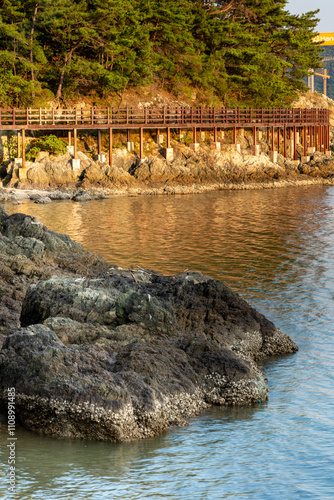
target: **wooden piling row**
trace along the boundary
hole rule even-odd
[[[302,138],[301,145],[304,157],[307,157],[309,147],[325,154],[330,151],[329,136],[329,126],[324,125],[296,127],[296,126],[289,127],[285,126],[279,127],[271,126],[266,128],[267,132],[267,142],[270,147],[270,150],[280,152],[281,144],[283,149],[283,156],[287,158],[287,140],[289,140],[292,151],[290,153],[292,159],[297,161],[297,148],[298,142],[297,137]],[[17,143],[17,148],[18,156],[20,159],[22,153],[22,166],[25,167],[26,137],[26,129],[22,129],[18,134]],[[75,128],[68,131],[68,145],[71,146],[73,132],[73,155],[74,159],[78,159],[78,129]],[[139,158],[144,159],[144,127],[139,127]],[[109,165],[112,165],[113,128],[109,128]],[[102,151],[102,131],[98,128],[97,145],[98,154],[101,155]],[[259,142],[257,136],[259,129],[257,126],[252,126],[253,146],[257,146]],[[167,148],[171,148],[171,127],[166,127],[166,144]],[[238,127],[234,126],[232,129],[232,144],[237,145]],[[192,127],[193,143],[197,143],[197,127]],[[218,135],[218,127],[213,127],[213,142],[216,143]],[[128,128],[127,133],[128,144],[131,140],[131,132]],[[157,129],[157,137],[160,137],[160,129]],[[179,136],[182,129],[178,129]]]

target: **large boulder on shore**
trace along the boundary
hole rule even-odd
[[[291,340],[245,301],[219,281],[195,272],[188,272],[169,277],[146,270],[126,270],[112,268],[89,279],[59,276],[31,285],[24,300],[21,317],[22,328],[9,332],[0,352],[1,396],[4,405],[7,387],[16,387],[16,411],[19,419],[28,429],[59,437],[89,438],[120,441],[154,436],[174,424],[179,424],[209,405],[244,405],[257,404],[268,399],[268,391],[264,378],[255,361],[269,355],[294,352],[298,349]]]
[[[100,257],[88,251],[79,243],[73,241],[67,236],[48,230],[42,223],[34,221],[33,217],[18,213],[8,216],[0,205],[0,334],[6,334],[11,330],[20,326],[20,316],[22,303],[28,286],[38,280],[48,279],[53,275],[65,273],[71,276],[91,275],[108,268],[108,264]]]

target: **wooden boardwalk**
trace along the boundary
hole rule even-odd
[[[131,108],[117,109],[112,108],[100,109],[99,108],[50,110],[46,109],[0,109],[0,129],[9,130],[21,128],[36,130],[74,129],[72,128],[84,129],[111,128],[116,129],[141,128],[189,128],[198,127],[202,128],[223,127],[252,127],[285,126],[329,125],[329,109],[258,109],[198,108],[180,107],[178,108],[144,108],[140,110],[135,110]]]
[[[129,144],[131,131],[138,130],[139,134],[139,157],[144,158],[143,129],[155,130],[159,137],[160,129],[166,130],[166,156],[171,147],[171,130],[175,129],[181,134],[182,129],[192,129],[194,150],[197,144],[197,132],[208,129],[213,131],[213,147],[220,148],[217,133],[232,129],[232,143],[237,145],[237,134],[240,129],[252,128],[253,144],[253,153],[258,154],[259,149],[258,145],[259,129],[265,132],[272,152],[283,151],[283,155],[287,156],[287,147],[293,150],[292,159],[296,160],[296,148],[297,142],[303,146],[304,156],[316,150],[326,153],[329,149],[329,109],[278,109],[202,108],[181,107],[173,108],[146,108],[138,109],[126,108],[122,109],[93,107],[81,109],[0,109],[0,130],[17,130],[22,140],[22,149],[23,167],[25,163],[25,139],[26,131],[41,130],[49,131],[62,130],[69,130],[69,139],[73,131],[74,151],[74,159],[77,160],[77,130],[98,130],[98,151],[101,155],[101,130],[109,130],[109,164],[112,165],[112,136],[114,130],[127,130]]]

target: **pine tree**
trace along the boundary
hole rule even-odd
[[[144,86],[153,81],[173,92],[191,94],[195,91],[207,105],[216,98],[230,106],[287,106],[298,91],[305,89],[304,81],[309,69],[321,67],[321,48],[311,40],[316,34],[316,11],[297,16],[287,12],[287,0],[131,0],[3,0],[0,15],[0,105],[27,105],[33,103],[46,86],[58,100],[93,93],[101,98],[116,92],[121,97],[127,88]]]
[[[273,106],[286,105],[295,97],[298,90],[306,90],[302,79],[307,75],[309,68],[320,66],[319,47],[311,42],[315,32],[317,21],[314,17],[317,11],[300,16],[293,16],[283,8],[288,4],[285,0],[249,0],[238,4],[218,19],[221,24],[220,39],[216,39],[225,56],[225,64],[232,95],[245,104],[260,106]]]
[[[149,34],[149,27],[146,22],[148,11],[146,3],[139,0],[95,0],[90,2],[90,11],[94,26],[98,27],[98,33],[94,40],[93,49],[95,53],[95,61],[97,55],[96,76],[103,94],[112,92],[123,93],[126,87],[144,85],[150,82],[152,78],[151,65],[151,46]]]
[[[51,86],[57,84],[57,88],[55,94],[56,100],[60,100],[62,97],[64,82],[70,78],[71,70],[75,55],[94,39],[96,35],[94,27],[91,25],[89,13],[87,6],[87,0],[45,0],[47,4],[47,8],[43,12],[43,38],[47,48],[47,54],[49,62],[52,60],[52,66],[48,72],[47,77]]]
[[[35,91],[40,89],[40,86],[31,75],[38,70],[32,55],[36,50],[37,60],[44,63],[43,54],[36,47],[33,37],[29,37],[29,17],[31,13],[32,2],[26,2],[24,6],[20,0],[7,0],[3,4],[0,14],[0,62],[1,66],[0,81],[0,102],[4,105],[10,105],[14,104],[17,106],[22,103],[28,104],[34,96]]]

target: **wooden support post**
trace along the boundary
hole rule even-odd
[[[267,127],[267,140],[269,143],[270,135],[270,129],[271,128]]]
[[[21,135],[19,131],[17,134],[17,158],[21,158]]]
[[[69,129],[68,134],[68,145],[70,148],[71,144],[71,132]]]
[[[320,125],[320,132],[319,136],[320,140],[320,144],[319,151],[321,152],[323,151],[324,143],[324,129],[322,125]]]
[[[297,159],[296,144],[296,135],[297,137],[296,130],[296,126],[294,126],[293,129],[293,159],[295,160]]]
[[[310,147],[313,147],[313,126],[311,126],[309,127],[310,143]]]
[[[279,154],[280,151],[280,127],[277,127],[277,150]]]
[[[170,148],[171,147],[170,143],[171,137],[170,131],[170,127],[168,127],[167,130],[167,148]]]
[[[237,132],[237,128],[235,125],[233,128],[233,144],[236,144]]]
[[[127,142],[131,142],[131,131],[129,128],[127,131]]]
[[[193,141],[189,146],[192,150],[196,152],[199,148],[199,143],[197,143],[197,127],[194,127],[193,125],[192,129],[193,137]]]
[[[317,126],[314,126],[314,145],[316,152],[318,149],[318,145],[317,130]]]
[[[326,142],[326,151],[329,151],[330,150],[329,143],[329,130],[328,126],[325,126],[325,130]]]
[[[77,159],[77,129],[73,129],[74,148],[74,159]]]
[[[214,137],[214,139],[213,139],[216,144],[217,140],[217,127],[214,127],[213,131]]]
[[[113,161],[112,156],[113,137],[112,134],[112,128],[109,128],[109,166],[112,166]]]
[[[307,130],[305,125],[303,128],[303,147],[304,155],[306,158],[307,154]]]
[[[324,126],[320,125],[320,149],[319,147],[320,151],[323,149],[323,127]]]
[[[25,136],[25,129],[22,129],[22,168],[25,168],[26,166],[26,160],[25,149],[26,145]]]
[[[286,159],[287,153],[287,149],[286,144],[287,136],[286,138],[287,134],[286,125],[284,125],[283,128],[283,155]]]
[[[102,130],[98,129],[98,155],[101,155],[101,131]]]
[[[139,130],[140,142],[139,140],[140,146],[140,150],[139,155],[140,159],[143,159],[144,155],[143,135],[143,130],[142,126]]]
[[[275,128],[273,125],[271,128],[271,151],[274,151],[275,149],[274,141],[275,137],[274,136],[275,132]]]
[[[320,125],[319,130],[320,128],[319,133],[319,138],[320,140],[319,149],[320,153],[323,147],[324,142],[323,131],[322,125]]]
[[[260,153],[260,145],[257,145],[257,136],[256,138],[257,132],[257,127],[255,126],[253,126],[253,145],[251,146],[251,150],[253,155],[258,156]],[[237,147],[236,145],[237,150],[239,150],[240,146],[239,144]]]

